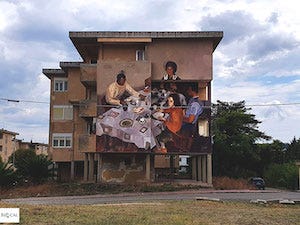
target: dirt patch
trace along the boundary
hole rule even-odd
[[[189,190],[193,190],[208,189],[204,187],[195,183],[191,184],[183,184],[171,182],[163,183],[139,184],[120,184],[112,183],[108,184],[98,183],[82,183],[78,182],[68,183],[48,182],[50,183],[40,184],[39,185],[27,184],[22,186],[5,189],[0,189],[0,198],[8,198],[31,197],[54,196],[67,196],[82,195],[105,194],[109,194],[137,192],[159,192]],[[255,189],[254,187],[248,184],[247,180],[243,179],[234,179],[226,177],[217,177],[213,179],[213,183],[214,189],[222,190],[245,189]]]
[[[215,189],[222,190],[226,190],[239,189],[237,190],[246,189],[255,189],[255,187],[249,184],[247,180],[245,179],[235,179],[227,177],[214,177],[213,180],[213,186]]]

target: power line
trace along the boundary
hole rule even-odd
[[[4,98],[0,98],[0,100],[10,102],[21,103],[19,102],[31,103],[46,104],[50,104],[49,102],[37,101],[29,100],[13,99]]]
[[[281,106],[296,105],[300,105],[300,102],[293,102],[289,103],[279,103],[261,104],[247,104],[244,106],[249,107],[253,107],[259,106],[257,107],[264,106]],[[0,100],[5,101],[18,103],[21,102],[33,103],[44,104],[51,104],[48,102],[38,101],[30,100],[12,99],[4,98],[0,98]],[[106,105],[97,105],[97,107],[112,107],[114,106]],[[82,104],[78,104],[80,105],[84,105],[84,103]],[[211,102],[213,103],[211,104],[217,104],[215,103]],[[207,107],[206,105],[205,107]]]
[[[263,104],[254,104],[244,105],[248,107],[255,106],[278,106],[282,105],[280,106],[284,105],[282,106],[287,105],[300,105],[300,103],[294,102],[296,103],[277,103]]]

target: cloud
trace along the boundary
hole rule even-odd
[[[268,32],[264,33],[264,32],[255,35],[247,41],[248,56],[249,60],[257,60],[262,57],[272,56],[277,53],[282,54],[287,53],[297,47],[300,46],[300,44],[292,35],[279,33],[272,33]]]
[[[242,41],[246,38],[248,38],[259,32],[263,31],[268,28],[264,25],[260,24],[260,22],[255,19],[251,14],[244,11],[225,11],[215,16],[209,15],[202,18],[198,25],[203,30],[220,30],[224,31],[224,35],[223,44],[228,44],[232,42],[238,41]]]
[[[273,12],[269,18],[268,17],[268,22],[275,24],[279,23],[278,22],[278,18],[279,16],[277,12]]]

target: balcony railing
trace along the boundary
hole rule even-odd
[[[96,135],[94,134],[81,134],[83,135],[79,135],[79,152],[96,152]]]
[[[79,114],[80,117],[96,117],[97,115],[97,104],[96,100],[82,100],[84,101],[80,101]]]
[[[81,64],[80,66],[81,74],[81,78],[80,78],[82,83],[86,86],[96,86],[97,72],[97,64]]]

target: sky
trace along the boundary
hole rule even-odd
[[[17,138],[28,141],[48,143],[50,84],[49,78],[42,74],[42,68],[59,68],[59,61],[82,61],[80,57],[68,36],[70,31],[223,31],[225,35],[213,54],[213,69],[212,102],[221,101],[235,102],[245,100],[247,105],[252,108],[249,112],[255,114],[257,119],[261,121],[259,129],[275,139],[285,142],[289,142],[295,137],[300,139],[300,18],[296,0],[259,0],[255,1],[245,0],[147,0],[143,1],[137,0],[120,1],[102,0],[53,0],[49,1],[33,0],[0,0],[0,128],[20,133]],[[10,102],[2,99],[26,100],[18,102]]]

